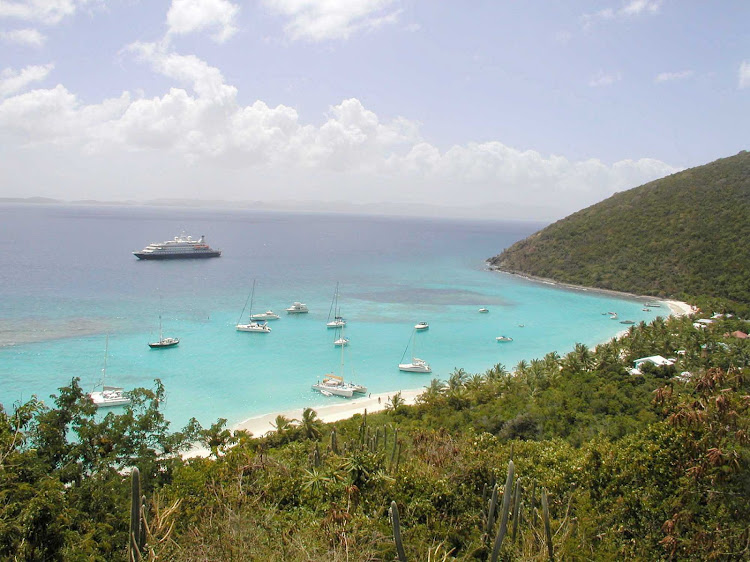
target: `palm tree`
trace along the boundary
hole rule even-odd
[[[445,384],[437,378],[433,378],[429,386],[425,387],[427,390],[418,397],[419,402],[429,403],[434,402],[441,398],[444,394],[446,389]]]
[[[275,421],[272,425],[276,430],[277,434],[281,434],[293,427],[293,423],[298,420],[291,419],[283,415],[277,415]]]
[[[525,373],[528,368],[528,363],[526,360],[522,359],[516,366],[514,369],[515,374],[517,375],[521,375],[525,374]]]
[[[397,410],[401,407],[405,405],[405,399],[401,396],[401,392],[397,392],[397,393],[390,397],[386,406],[386,410],[393,411],[395,412]]]
[[[319,439],[322,433],[323,422],[317,417],[317,412],[311,408],[308,407],[303,410],[301,424],[300,426],[305,437],[312,439]]]
[[[450,376],[448,382],[448,389],[451,391],[464,386],[468,378],[468,375],[464,369],[460,369],[456,368]]]

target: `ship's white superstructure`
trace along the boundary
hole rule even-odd
[[[190,236],[185,236],[183,232],[182,236],[177,236],[173,239],[162,242],[155,242],[148,245],[142,250],[137,252],[132,253],[140,259],[181,259],[198,258],[219,257],[222,251],[212,249],[205,241],[205,236],[201,236],[199,240],[195,240]]]

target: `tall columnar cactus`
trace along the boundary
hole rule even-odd
[[[521,477],[516,482],[515,486],[515,490],[513,504],[513,520],[512,537],[511,541],[515,543],[519,524],[519,519],[521,499],[522,488],[521,487]]]
[[[318,442],[315,443],[315,448],[313,454],[313,466],[317,468],[321,466],[322,462],[319,449]]]
[[[482,498],[481,502],[482,516],[481,520],[482,522],[482,527],[486,526],[487,519],[488,515],[487,506],[488,496],[487,498],[488,490],[488,484],[484,482],[482,490]]]
[[[496,537],[494,546],[491,557],[491,562],[497,561],[503,540],[507,532],[507,526],[511,503],[511,498],[513,489],[514,469],[514,464],[511,459],[509,462],[506,481],[503,494],[503,503],[501,509],[501,520]]]
[[[536,480],[534,480],[532,484],[531,494],[530,499],[530,511],[532,519],[532,526],[536,528],[537,522],[537,516],[535,503],[536,485]]]
[[[549,516],[548,502],[546,489],[542,487],[541,494],[541,500],[544,524],[547,550],[549,559],[552,561],[554,560],[554,554],[552,542],[551,526]]]
[[[396,453],[398,445],[398,429],[394,429],[394,438],[392,450],[390,460],[390,465],[393,466]]]
[[[407,560],[403,546],[401,535],[400,526],[399,514],[396,502],[392,500],[389,512],[389,516],[392,524],[393,534],[398,556],[400,562],[406,562]]]
[[[490,537],[494,524],[496,511],[497,509],[498,487],[497,482],[493,487],[491,496],[489,500],[488,507],[485,531],[485,536]]]
[[[145,501],[141,493],[141,488],[140,473],[138,468],[134,466],[131,476],[131,497],[130,520],[129,543],[129,559],[133,562],[141,560],[143,551],[145,546],[145,532],[143,522],[143,505]]]
[[[337,436],[336,429],[334,428],[331,433],[330,437],[331,441],[330,446],[331,446],[331,450],[333,453],[338,455],[339,453],[338,441]]]

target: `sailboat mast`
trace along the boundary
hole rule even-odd
[[[254,294],[256,282],[254,278],[251,294],[250,305],[249,314],[251,321],[252,319],[252,311],[254,299]]]
[[[242,320],[245,311],[247,307],[247,305],[254,293],[255,284],[255,280],[254,279],[253,288],[251,292],[248,296],[242,310],[239,318],[238,319],[237,324],[240,324]],[[252,303],[251,305],[251,310],[252,308]]]
[[[341,370],[342,382],[345,377],[344,368],[344,353],[346,345],[342,342],[341,349]],[[342,341],[344,338],[344,330],[342,326],[341,335]]]
[[[104,383],[106,375],[107,360],[108,350],[108,335],[107,333],[105,340],[105,347],[104,360],[102,372],[102,385],[103,387]]]
[[[336,315],[336,309],[338,301],[338,299],[339,281],[337,283],[333,299],[330,307],[327,321],[331,321],[331,316],[332,310]]]
[[[412,334],[402,355],[401,361],[403,361],[406,354],[407,353],[412,342],[412,338],[414,338],[414,335],[416,331],[417,330],[413,330]]]

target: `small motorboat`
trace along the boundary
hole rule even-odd
[[[425,330],[429,328],[429,324],[426,322],[423,321],[418,323],[413,327],[417,330]]]
[[[271,310],[267,310],[266,312],[262,313],[253,314],[250,316],[251,320],[276,320],[280,318],[278,314],[275,313]]]
[[[309,310],[306,304],[296,301],[289,307],[285,309],[288,314],[299,314],[308,313]]]
[[[497,337],[496,336],[496,341],[501,342],[512,342],[513,340],[511,337],[502,335]]]
[[[483,307],[478,310],[479,313],[488,313],[489,311],[488,309]]]

